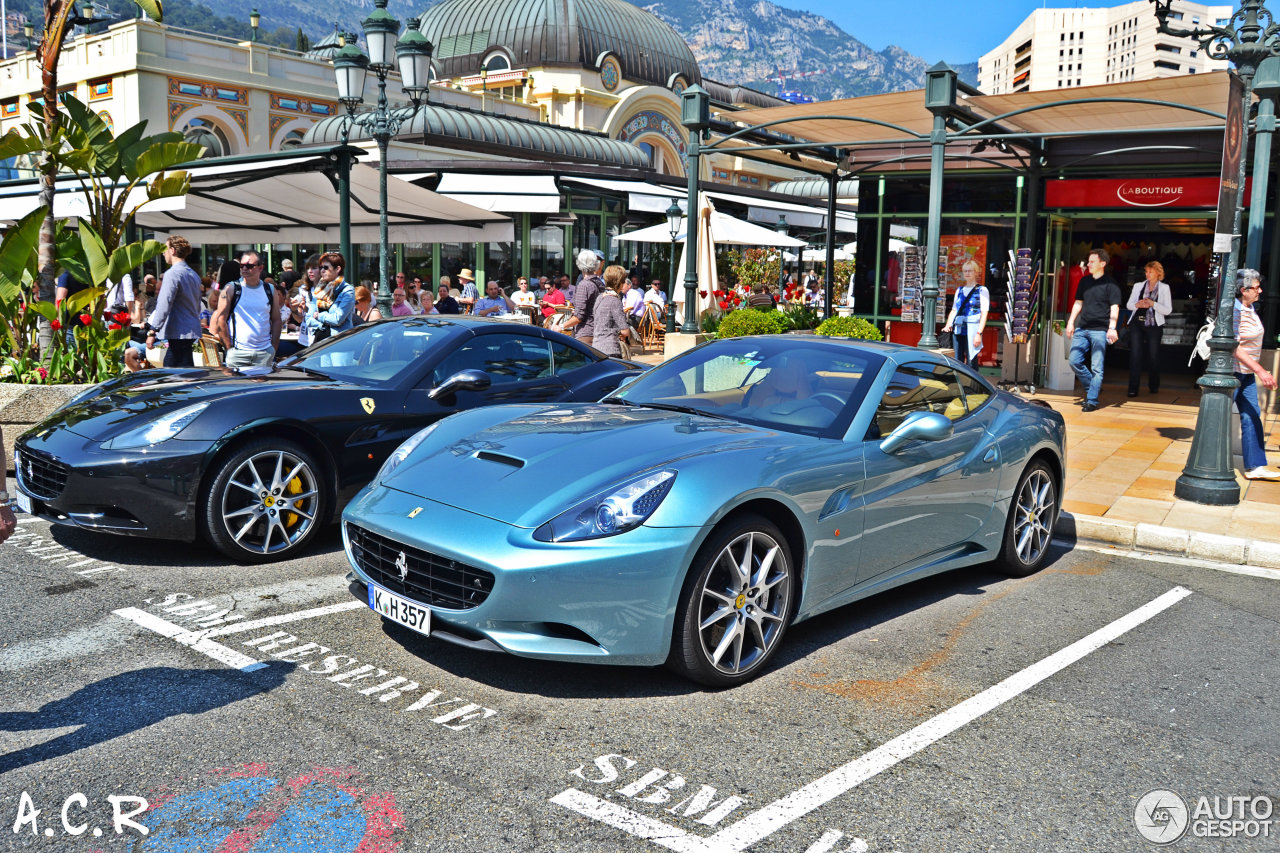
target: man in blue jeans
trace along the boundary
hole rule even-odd
[[[1118,340],[1117,325],[1122,294],[1116,282],[1106,271],[1109,255],[1101,248],[1090,251],[1087,268],[1090,275],[1081,279],[1065,330],[1071,341],[1069,360],[1071,368],[1086,390],[1082,411],[1089,412],[1097,410],[1099,394],[1102,387],[1105,350],[1108,344],[1113,344]]]

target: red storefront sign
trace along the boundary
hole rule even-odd
[[[1080,179],[1048,180],[1045,185],[1045,208],[1129,208],[1139,210],[1149,210],[1165,208],[1214,208],[1218,206],[1221,181],[1216,177],[1190,177],[1162,179]]]

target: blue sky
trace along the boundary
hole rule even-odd
[[[878,52],[893,43],[931,63],[941,60],[952,62],[976,61],[980,55],[994,48],[1033,10],[1043,5],[1062,7],[1115,5],[1118,0],[1098,0],[1092,3],[1060,2],[1041,3],[1036,0],[980,0],[976,3],[959,3],[954,0],[833,0],[775,0],[785,7],[814,13],[829,18],[847,32]]]

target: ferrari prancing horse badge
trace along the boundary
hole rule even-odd
[[[367,414],[372,414],[374,411],[376,406],[376,402],[373,398],[367,397],[362,397],[360,402],[364,410]]]

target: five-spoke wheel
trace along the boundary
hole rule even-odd
[[[1041,567],[1046,558],[1059,511],[1058,492],[1053,474],[1043,462],[1035,461],[1022,473],[1010,510],[999,564],[1006,573],[1016,576],[1025,576],[1033,573]]]
[[[718,530],[704,545],[686,581],[676,617],[675,637],[668,664],[680,673],[700,683],[716,686],[734,685],[754,678],[775,652],[790,621],[794,578],[787,544],[781,532],[765,518],[748,515]]]
[[[204,506],[205,529],[211,541],[223,553],[239,561],[262,562],[280,559],[297,552],[314,534],[323,518],[324,488],[319,467],[311,453],[292,441],[260,439],[246,444],[224,460],[209,486]]]

